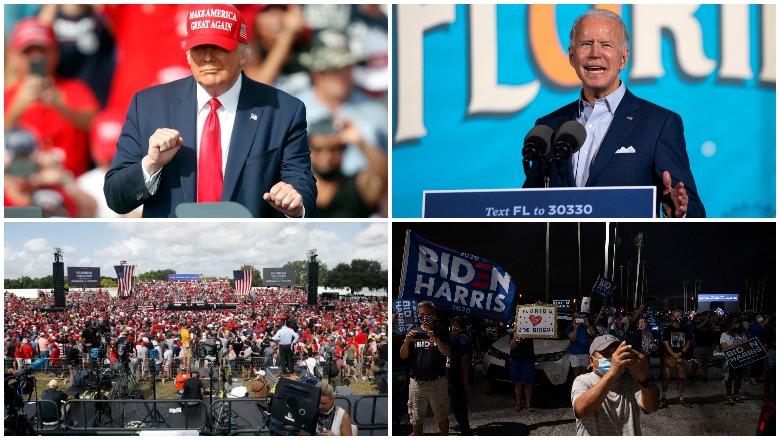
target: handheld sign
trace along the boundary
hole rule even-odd
[[[405,298],[393,298],[393,309],[394,313],[397,313],[394,331],[395,335],[405,335],[413,328],[419,326],[417,315],[417,300]]]
[[[556,305],[542,304],[540,305],[519,305],[516,307],[515,320],[515,337],[520,338],[557,338],[557,309]]]
[[[510,275],[501,266],[480,257],[441,246],[407,230],[405,252],[403,264],[400,296],[404,298],[414,298],[420,300],[430,300],[440,310],[449,311],[477,318],[493,320],[508,324],[513,320],[511,307],[515,293],[515,285]]]
[[[739,368],[769,356],[757,338],[753,338],[743,343],[729,348],[723,351],[726,359],[733,368]]]

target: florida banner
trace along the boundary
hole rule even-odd
[[[400,296],[404,298],[415,298],[421,301],[428,300],[434,303],[437,309],[467,315],[472,317],[493,320],[509,324],[513,320],[512,305],[515,293],[515,285],[510,275],[499,265],[474,255],[441,246],[407,230],[404,260],[403,263]]]

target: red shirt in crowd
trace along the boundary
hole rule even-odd
[[[18,122],[18,126],[34,128],[42,143],[41,148],[45,150],[61,149],[64,155],[63,166],[77,176],[87,171],[89,166],[89,155],[87,133],[78,128],[56,109],[37,100],[29,106],[21,116]],[[99,103],[92,92],[86,84],[76,79],[65,79],[54,77],[54,85],[60,92],[67,107],[76,111],[99,111]],[[19,90],[21,83],[17,81],[5,89],[4,100],[4,111],[8,111]]]
[[[186,38],[186,17],[191,5],[176,5],[128,4],[126,5],[105,5],[104,11],[112,28],[116,46],[117,60],[107,107],[126,114],[133,95],[142,89],[190,76],[191,72],[180,43]]]

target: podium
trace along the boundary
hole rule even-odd
[[[175,212],[177,218],[253,218],[250,212],[242,205],[235,202],[225,201],[227,202],[201,203],[181,203],[176,207]]]
[[[526,189],[423,191],[423,218],[611,218],[655,218],[657,209],[656,186],[637,186],[629,187],[532,188]]]

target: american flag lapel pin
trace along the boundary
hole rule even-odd
[[[256,119],[258,119],[256,114],[252,113],[251,112],[250,118],[251,120],[256,121],[258,120]]]
[[[627,119],[631,121],[634,119],[633,116],[627,116]]]

